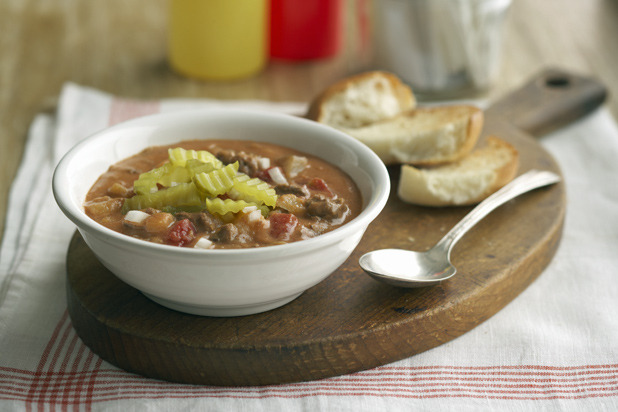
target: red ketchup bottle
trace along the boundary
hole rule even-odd
[[[297,61],[326,58],[336,55],[341,48],[342,36],[343,0],[271,0],[270,20],[270,56],[276,59],[293,60]]]

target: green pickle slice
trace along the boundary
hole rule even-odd
[[[257,178],[251,178],[246,174],[238,172],[239,166],[238,162],[225,165],[210,152],[203,150],[186,150],[182,148],[170,148],[168,152],[168,161],[161,166],[141,174],[134,184],[135,196],[125,199],[122,212],[151,208],[170,212],[207,210],[222,216],[238,213],[248,206],[256,206],[265,218],[276,205],[277,197],[275,190],[267,183]],[[229,198],[224,199],[220,198],[221,194]]]
[[[169,206],[178,208],[198,206],[202,204],[202,198],[199,191],[193,182],[188,183],[183,183],[166,189],[158,190],[157,192],[134,196],[125,200],[123,206],[122,212],[125,213],[131,210],[139,210],[149,208],[162,209]]]
[[[235,162],[220,169],[216,169],[207,173],[203,172],[197,174],[192,178],[197,187],[211,197],[215,197],[219,195],[224,194],[231,189],[234,183],[234,179],[239,167],[239,163]]]
[[[196,159],[201,161],[204,163],[211,163],[217,168],[223,167],[223,163],[211,153],[207,151],[203,150],[196,151],[194,150],[186,150],[182,148],[172,148],[168,150],[168,154],[170,162],[174,165],[185,167],[187,161],[192,159]]]
[[[217,214],[222,216],[228,213],[237,213],[250,206],[256,206],[264,215],[264,211],[258,204],[241,200],[226,199],[224,200],[220,198],[206,198],[206,207],[209,212],[213,214]]]
[[[185,167],[174,166],[170,163],[166,163],[161,166],[150,171],[140,174],[139,178],[134,183],[134,193],[141,195],[157,192],[159,184],[165,187],[170,187],[182,183],[188,183],[191,181],[191,177]]]
[[[253,202],[259,204],[264,204],[271,207],[275,207],[277,200],[277,196],[275,190],[267,183],[258,178],[251,178],[245,174],[238,174],[234,179],[234,183],[229,193],[231,198],[239,200],[245,200],[249,202]]]

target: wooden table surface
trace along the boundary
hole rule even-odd
[[[339,78],[371,67],[371,55],[360,47],[354,34],[357,30],[352,18],[348,18],[346,45],[340,55],[328,60],[301,64],[271,63],[261,74],[249,79],[227,83],[198,82],[178,76],[169,69],[166,60],[166,0],[108,0],[101,2],[86,0],[2,0],[0,6],[0,232],[3,233],[9,189],[21,159],[29,125],[38,112],[53,111],[63,83],[69,81],[125,96],[138,98],[203,97],[222,99],[260,99],[278,101],[307,101],[326,85]],[[502,63],[498,81],[485,97],[494,99],[519,86],[535,73],[548,66],[558,66],[581,74],[595,76],[606,84],[610,92],[609,107],[614,117],[618,118],[618,102],[610,95],[618,86],[618,0],[514,0],[507,21]],[[357,0],[347,0],[352,11]]]

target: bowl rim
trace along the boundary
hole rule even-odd
[[[83,139],[66,152],[55,167],[52,180],[52,191],[56,202],[61,210],[79,229],[91,234],[106,242],[138,249],[150,249],[157,252],[182,256],[233,256],[275,255],[301,253],[335,243],[340,239],[367,227],[379,214],[386,204],[390,193],[390,179],[386,167],[382,161],[368,146],[348,135],[332,127],[304,118],[282,113],[256,109],[224,108],[199,108],[172,111],[148,115],[122,122],[99,131]],[[108,228],[91,219],[73,202],[69,193],[70,179],[67,168],[83,148],[106,138],[120,130],[137,126],[152,126],[159,122],[176,118],[208,115],[214,116],[218,113],[227,116],[248,116],[269,117],[277,121],[293,122],[317,129],[330,134],[351,149],[360,158],[359,167],[377,179],[369,198],[364,200],[366,204],[358,216],[336,229],[309,239],[284,244],[259,247],[228,249],[205,249],[185,248],[151,242],[131,237]],[[372,164],[373,174],[362,164]]]

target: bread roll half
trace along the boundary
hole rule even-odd
[[[381,71],[371,71],[348,77],[330,86],[311,102],[306,118],[324,123],[336,128],[356,128],[399,115],[400,113],[416,108],[416,101],[410,88],[406,85],[396,76],[390,73]]]
[[[338,128],[367,145],[387,164],[410,164],[418,166],[429,166],[442,164],[455,161],[470,153],[477,141],[484,123],[483,111],[477,107],[469,105],[452,105],[423,108],[419,108],[406,112],[394,117],[359,128]]]
[[[450,206],[469,205],[478,203],[513,179],[518,169],[519,159],[517,150],[510,144],[494,136],[489,136],[486,145],[474,151],[458,161],[437,167],[421,169],[408,165],[401,166],[401,174],[398,186],[398,196],[405,202],[426,206]]]

